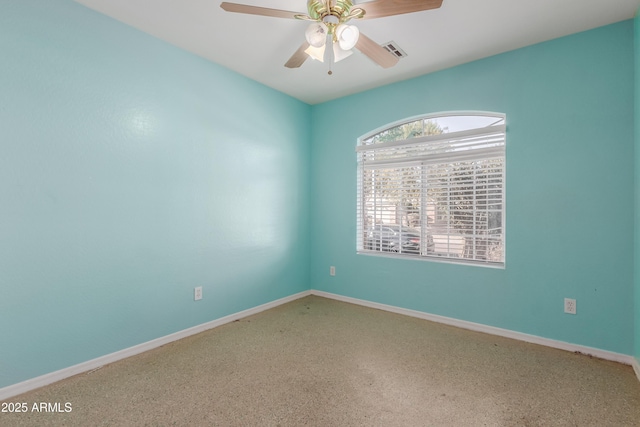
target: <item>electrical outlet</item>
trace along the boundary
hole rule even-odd
[[[330,266],[330,276],[334,276],[336,275],[335,266]]]
[[[195,301],[203,299],[202,298],[202,286],[200,286],[194,288],[194,299]]]
[[[564,301],[564,312],[570,314],[576,314],[576,301],[575,299],[565,298]]]

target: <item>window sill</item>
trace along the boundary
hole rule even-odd
[[[418,261],[422,261],[469,266],[482,267],[496,269],[506,270],[505,263],[495,262],[489,262],[448,258],[436,256],[409,255],[375,251],[361,250],[357,251],[357,255],[397,259]]]

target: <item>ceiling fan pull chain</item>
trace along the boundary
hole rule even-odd
[[[333,31],[329,31],[327,35],[325,46],[325,50],[324,61],[328,64],[329,68],[328,74],[331,75],[333,74],[332,69],[335,61],[333,47],[334,43],[333,38]]]
[[[328,46],[327,50],[329,50],[329,68],[328,75],[332,75],[333,74],[332,69],[334,64],[334,60],[333,43],[330,44],[332,45]]]

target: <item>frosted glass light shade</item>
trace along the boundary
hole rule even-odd
[[[312,59],[317,60],[321,62],[324,62],[325,47],[324,45],[319,47],[309,46],[305,51]]]
[[[312,46],[318,48],[324,46],[326,42],[328,30],[327,26],[321,22],[317,22],[309,25],[305,32],[305,37],[308,43]]]
[[[309,46],[305,51],[312,59],[324,62],[325,53],[326,49],[326,45],[316,48],[318,47]],[[334,60],[336,63],[348,57],[353,54],[353,51],[346,51],[341,48],[338,43],[334,43],[333,48]]]
[[[340,43],[334,43],[333,47],[334,59],[336,63],[350,56],[353,52],[354,51],[348,50],[343,50],[339,44]]]
[[[356,44],[359,38],[359,30],[356,26],[341,24],[336,29],[336,34],[340,48],[346,51],[351,50]]]

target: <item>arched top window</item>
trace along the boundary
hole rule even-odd
[[[489,113],[444,113],[447,115],[431,115],[418,118],[412,119],[382,130],[379,130],[360,139],[360,145],[371,145],[386,142],[406,140],[420,137],[462,132],[504,126],[505,122],[505,116],[501,114]]]
[[[409,119],[372,132],[358,140],[358,224],[357,249],[359,253],[418,258],[500,266],[504,265],[504,224],[505,118],[504,114],[459,112],[430,115]]]

